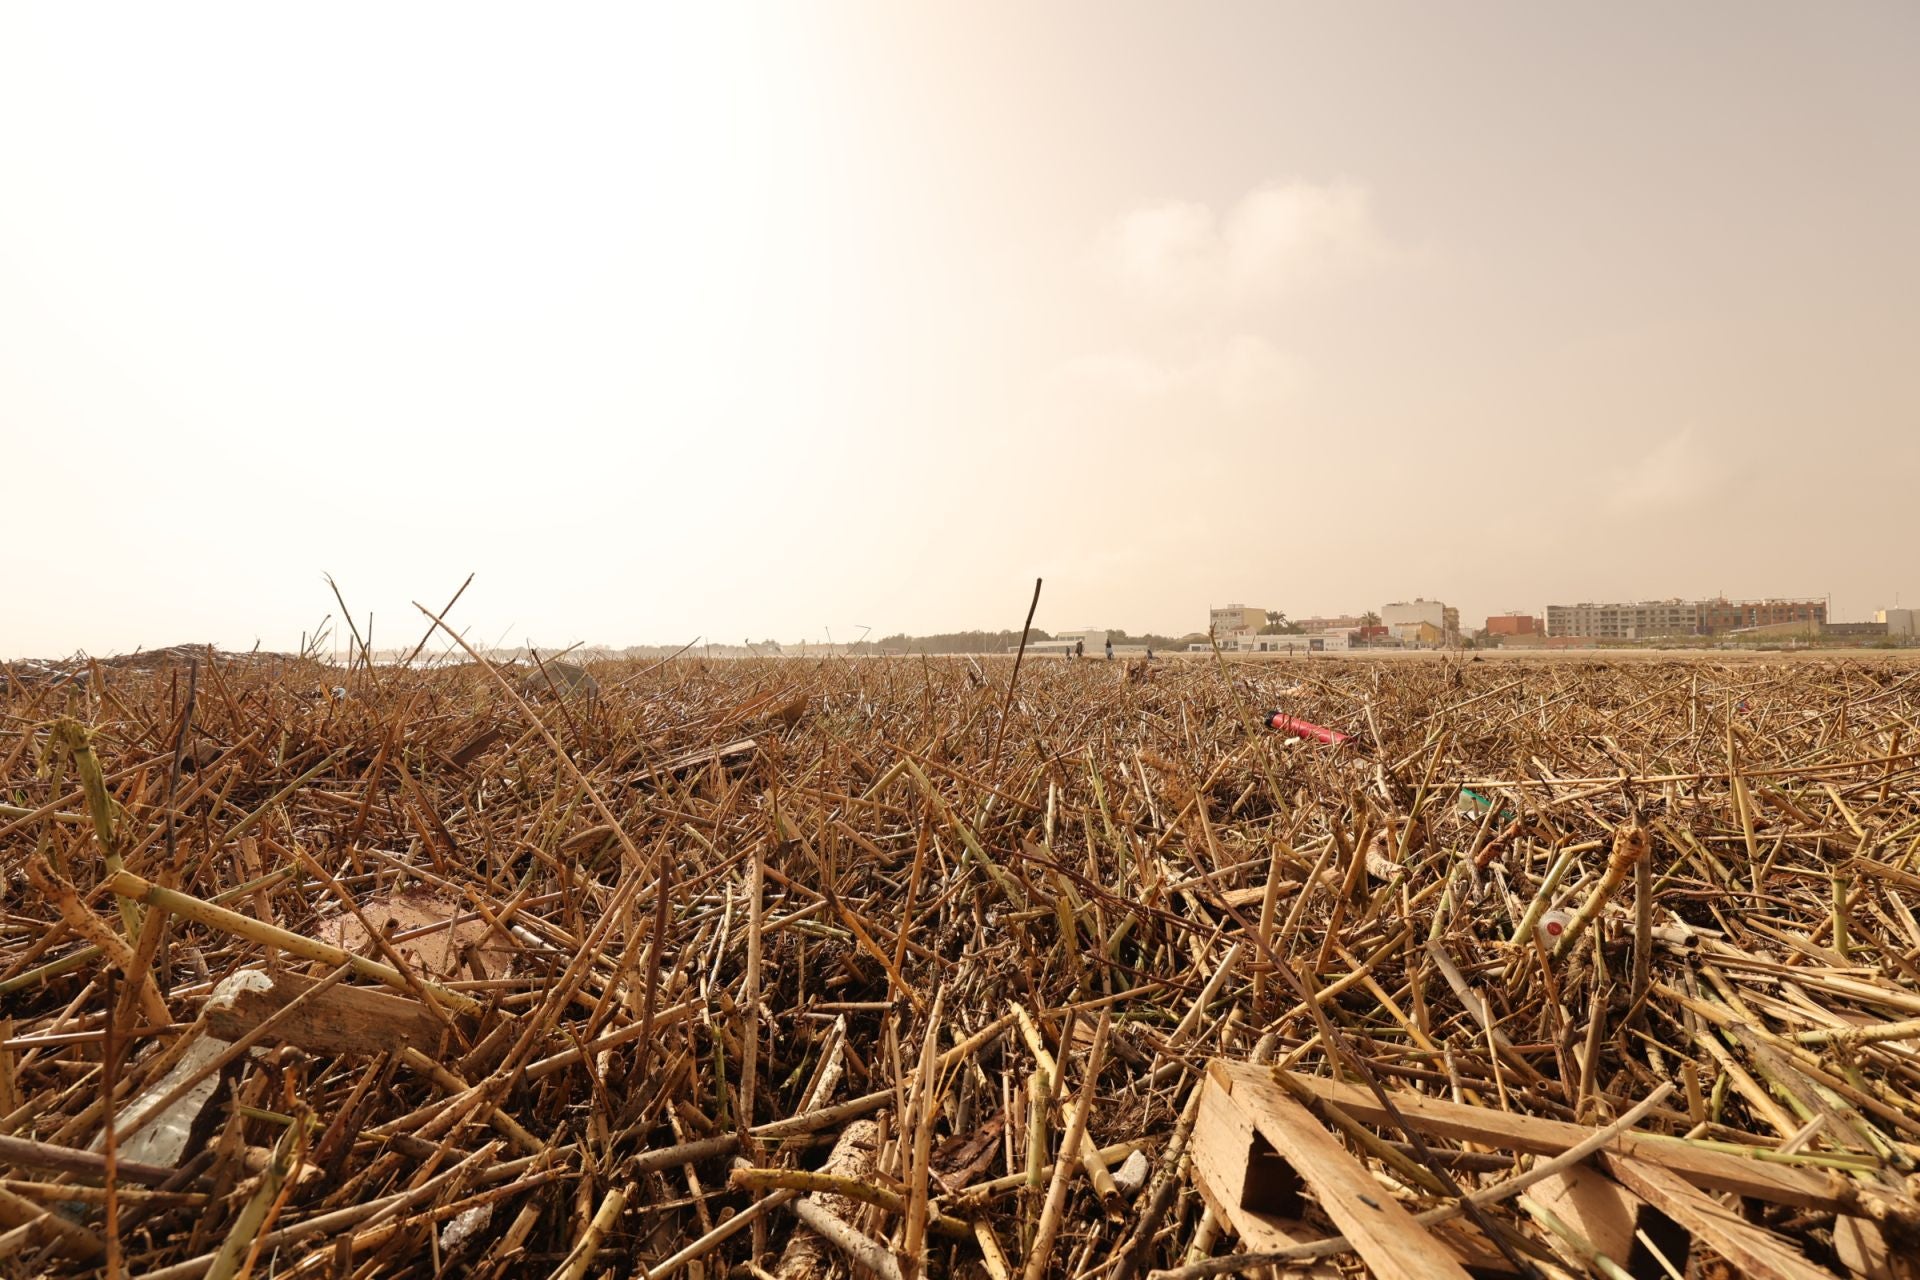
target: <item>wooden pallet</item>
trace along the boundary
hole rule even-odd
[[[1530,1187],[1522,1204],[1542,1229],[1536,1234],[1565,1256],[1578,1255],[1567,1243],[1566,1228],[1633,1277],[1665,1278],[1661,1256],[1684,1274],[1696,1240],[1747,1275],[1767,1280],[1825,1280],[1838,1273],[1897,1280],[1920,1274],[1912,1260],[1889,1249],[1876,1223],[1848,1213],[1858,1207],[1843,1184],[1808,1172],[1650,1135],[1627,1133],[1594,1158]],[[1424,1227],[1398,1197],[1397,1185],[1374,1173],[1265,1066],[1216,1060],[1209,1065],[1193,1140],[1190,1172],[1207,1205],[1239,1236],[1244,1252],[1272,1252],[1331,1234],[1308,1223],[1310,1201],[1375,1275],[1400,1280],[1513,1275],[1513,1265],[1464,1219]],[[1567,1151],[1595,1132],[1588,1127],[1395,1092],[1389,1095],[1406,1123],[1433,1142],[1471,1142],[1477,1149],[1551,1156]],[[1848,1271],[1836,1273],[1809,1259],[1795,1243],[1763,1229],[1740,1213],[1741,1198],[1839,1213],[1834,1244]],[[1394,1136],[1385,1106],[1366,1088],[1316,1077],[1294,1076],[1315,1106],[1330,1103],[1365,1124]]]

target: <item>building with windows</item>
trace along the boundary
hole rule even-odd
[[[1292,622],[1308,634],[1341,631],[1350,632],[1360,629],[1365,623],[1365,618],[1358,615],[1338,615],[1336,616],[1314,616],[1294,618]]]
[[[1459,643],[1459,609],[1440,602],[1416,597],[1415,601],[1388,603],[1379,608],[1380,624],[1388,628],[1390,633],[1411,643],[1427,643],[1409,638],[1418,624],[1425,624],[1433,628],[1439,635],[1438,645],[1454,646]]]
[[[1674,599],[1628,603],[1583,603],[1572,605],[1551,605],[1547,607],[1546,629],[1548,636],[1618,641],[1698,634],[1698,608],[1696,602]]]
[[[1628,603],[1588,603],[1547,606],[1546,630],[1548,637],[1619,641],[1685,636],[1702,636],[1789,624],[1816,632],[1827,622],[1825,601],[1775,599],[1734,601],[1724,598],[1690,601],[1674,599]]]
[[[1729,600],[1722,598],[1697,601],[1697,634],[1709,635],[1734,630],[1783,624],[1802,624],[1816,631],[1827,622],[1827,608],[1824,601],[1769,598],[1762,600]]]
[[[1266,610],[1235,603],[1210,608],[1209,627],[1213,635],[1222,639],[1248,634],[1254,634],[1267,624]]]
[[[1085,653],[1091,654],[1103,651],[1111,633],[1106,629],[1089,628],[1055,633],[1054,638],[1055,642],[1062,642],[1071,647],[1077,643],[1084,644]]]
[[[1240,652],[1299,653],[1344,652],[1352,647],[1352,632],[1336,630],[1306,634],[1277,634],[1243,637],[1237,643]]]

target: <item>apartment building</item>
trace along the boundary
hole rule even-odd
[[[1393,636],[1405,638],[1403,630],[1409,632],[1420,624],[1431,626],[1440,636],[1439,643],[1451,646],[1459,643],[1459,609],[1440,602],[1417,597],[1411,602],[1396,602],[1383,605],[1379,610],[1380,624],[1388,628]]]
[[[1209,625],[1212,634],[1220,638],[1257,633],[1266,625],[1266,610],[1235,603],[1210,608]]]
[[[1572,605],[1548,605],[1546,634],[1550,637],[1566,637],[1605,640],[1628,640],[1697,634],[1699,613],[1696,602],[1674,599],[1625,603],[1583,603]]]
[[[1547,606],[1547,633],[1548,637],[1622,641],[1674,636],[1708,635],[1791,623],[1817,630],[1827,622],[1825,601],[1779,599],[1749,600],[1710,599],[1689,601],[1676,598],[1652,601]]]

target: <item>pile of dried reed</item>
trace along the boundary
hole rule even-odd
[[[1919,1214],[1907,1183],[1920,1147],[1920,927],[1903,898],[1920,882],[1920,671],[1890,663],[1068,662],[988,659],[674,662],[594,668],[595,684],[530,679],[477,664],[356,668],[177,658],[0,686],[0,1266],[22,1275],[594,1275],[1136,1277],[1153,1268],[1224,1271],[1253,1249],[1277,1266],[1400,1274],[1663,1274],[1658,1265],[1901,1274]],[[1261,727],[1268,708],[1354,735],[1334,748]]]

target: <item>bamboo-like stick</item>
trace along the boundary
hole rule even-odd
[[[1556,959],[1565,959],[1579,938],[1632,870],[1635,864],[1648,856],[1650,841],[1645,828],[1636,823],[1616,830],[1612,851],[1606,870],[1599,883],[1581,904],[1556,942],[1553,953]]]
[[[593,1262],[600,1243],[612,1229],[624,1210],[633,1189],[629,1187],[608,1190],[585,1229],[565,1260],[552,1272],[550,1280],[581,1280]]]
[[[1085,1133],[1105,1056],[1110,1028],[1110,1013],[1102,1010],[1061,1146],[1035,1236],[1023,1272],[1023,1280],[1040,1280],[1050,1261],[1071,1176],[1079,1164],[1079,1148]]]

